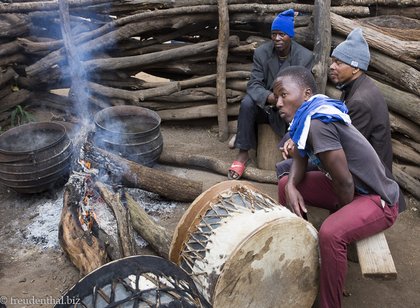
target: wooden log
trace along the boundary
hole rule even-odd
[[[63,206],[59,226],[58,238],[62,248],[72,262],[80,271],[81,275],[85,275],[104,264],[108,261],[104,245],[94,234],[88,231],[84,231],[81,227],[78,216],[79,203],[82,198],[80,188],[84,185],[75,178],[66,184],[63,199]]]
[[[374,50],[371,50],[371,58],[370,65],[380,72],[388,77],[392,80],[394,84],[399,85],[403,87],[409,91],[419,96],[420,96],[420,71],[406,64],[391,57],[385,55]]]
[[[418,142],[413,141],[411,138],[408,138],[399,134],[398,135],[395,139],[402,143],[402,144],[412,148],[413,149],[418,153],[420,153],[420,143]]]
[[[19,75],[15,72],[13,68],[9,67],[4,70],[0,71],[0,88],[2,87],[11,80],[18,77]]]
[[[19,53],[21,51],[21,47],[17,40],[13,40],[13,41],[6,43],[1,43],[0,46],[0,57],[2,57],[7,55]]]
[[[127,57],[100,59],[85,61],[84,65],[89,71],[97,69],[108,70],[135,67],[144,66],[156,63],[159,63],[167,61],[173,61],[194,55],[198,55],[216,49],[218,44],[218,40],[214,40],[212,41],[185,46],[184,46],[169,50],[142,55]],[[229,38],[229,46],[239,46],[239,38],[234,36]]]
[[[30,54],[39,55],[45,55],[50,52],[58,49],[62,47],[63,47],[63,41],[61,40],[54,40],[39,42],[33,41],[29,39],[25,38],[19,38],[18,36],[16,43],[17,44],[19,48],[23,49],[26,53]]]
[[[226,93],[226,66],[228,57],[229,39],[229,23],[228,0],[218,0],[219,31],[218,40],[218,47],[216,63],[217,63],[217,76],[216,80],[217,98],[217,116],[219,128],[219,140],[223,142],[229,137],[228,126],[227,106]]]
[[[418,200],[420,200],[420,190],[418,189],[419,185],[419,181],[414,178],[403,171],[399,164],[393,163],[393,174],[396,180],[400,186],[402,188],[409,193]]]
[[[179,84],[176,82],[172,82],[160,87],[143,90],[132,91],[114,88],[108,87],[95,83],[91,82],[87,82],[87,88],[93,93],[107,97],[112,98],[116,98],[120,99],[127,100],[132,103],[138,105],[138,102],[143,101],[148,98],[155,97],[162,95],[167,95],[175,92],[179,90]]]
[[[373,79],[373,80],[378,87],[384,96],[389,109],[399,114],[416,123],[416,124],[420,124],[420,108],[417,107],[420,106],[420,100],[419,96],[403,91],[399,90],[387,85],[377,81]]]
[[[190,102],[201,102],[208,101],[217,102],[217,89],[212,87],[198,87],[196,88],[190,88],[183,90],[177,92],[170,95],[164,95],[160,96],[152,97],[154,101],[161,102],[175,103]],[[245,94],[244,92],[230,89],[225,89],[226,95],[227,103],[231,103],[240,102]]]
[[[95,147],[90,144],[85,144],[85,151],[89,160],[98,164],[107,169],[109,173],[116,177],[121,179],[124,185],[128,187],[135,187],[156,193],[171,200],[182,201],[193,201],[202,191],[202,183],[177,177],[166,173],[159,170],[147,167],[128,160],[99,148]]]
[[[125,196],[130,214],[132,223],[133,229],[140,234],[142,238],[148,242],[154,251],[155,251],[161,256],[168,259],[169,255],[169,250],[171,242],[172,234],[166,229],[155,223],[138,203],[125,191]]]
[[[373,6],[372,9],[372,13],[374,16],[385,15],[395,15],[402,16],[415,19],[420,19],[420,8],[419,6],[411,7],[399,7],[377,6]]]
[[[403,164],[398,164],[403,172],[404,172],[414,178],[418,180],[420,180],[420,166],[416,166]]]
[[[329,65],[329,60],[331,45],[331,24],[329,16],[330,12],[331,0],[315,0],[314,11],[313,11],[315,35],[314,39],[315,43],[313,51],[315,55],[312,71],[316,81],[318,93],[325,94]]]
[[[13,92],[1,99],[0,100],[0,113],[4,112],[17,106],[23,103],[28,100],[31,96],[31,92],[25,89],[20,89],[20,90]]]
[[[398,159],[407,163],[415,164],[416,165],[420,165],[420,154],[410,147],[403,144],[397,140],[396,139],[392,139],[392,146],[394,157],[398,158]]]
[[[420,130],[420,126],[405,118],[393,112],[389,112],[390,121],[391,127],[392,132],[395,132],[403,134],[410,137],[410,138],[419,143],[420,143],[420,136],[418,133]]]
[[[16,54],[8,55],[0,58],[0,67],[15,66],[18,64],[27,64],[28,62],[28,57],[24,54],[18,53]]]
[[[115,216],[117,222],[117,226],[119,239],[120,250],[122,251],[122,257],[132,256],[136,254],[134,243],[133,232],[131,222],[130,212],[122,200],[125,196],[122,199],[120,193],[112,193],[104,184],[100,182],[96,182],[95,185],[99,190],[102,197],[106,203],[112,210]]]
[[[257,157],[257,165],[259,169],[270,170],[275,170],[275,164],[283,160],[279,149],[278,144],[280,140],[280,136],[275,133],[269,124],[258,124],[258,134]]]
[[[5,37],[11,37],[16,38],[14,37],[22,36],[28,33],[31,26],[30,20],[27,16],[15,14],[2,14],[0,17],[0,38]],[[8,4],[0,4],[0,8],[3,5],[10,5]]]
[[[220,160],[216,158],[204,155],[181,152],[171,147],[164,147],[163,151],[160,157],[159,161],[164,164],[186,166],[206,169],[227,176],[231,163]],[[247,167],[242,178],[258,182],[276,184],[277,182],[275,171],[269,171],[251,167]]]
[[[420,69],[420,64],[416,63],[416,58],[420,56],[420,41],[402,41],[369,28],[360,23],[341,16],[337,14],[331,13],[331,23],[334,30],[342,34],[347,35],[353,29],[360,26],[363,30],[364,36],[369,44],[369,46],[377,49],[387,55],[401,60],[418,69]]]
[[[217,117],[217,105],[205,105],[205,106],[186,108],[174,110],[164,110],[157,112],[163,121],[172,120],[186,120],[206,118]],[[239,112],[239,104],[237,105],[232,105],[228,106],[227,111],[228,116],[238,116]]]

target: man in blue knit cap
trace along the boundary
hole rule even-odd
[[[247,93],[241,103],[239,115],[236,139],[234,145],[239,151],[236,159],[232,164],[227,175],[231,179],[239,179],[242,175],[249,160],[248,150],[256,147],[256,124],[263,123],[269,123],[273,129],[280,137],[284,135],[288,124],[279,116],[276,106],[276,98],[273,93],[272,84],[279,72],[284,69],[291,66],[303,66],[311,70],[313,63],[313,53],[304,47],[292,40],[294,36],[294,19],[295,13],[293,9],[289,9],[279,14],[272,23],[271,30],[271,41],[263,44],[255,50],[253,58],[253,66],[250,79],[247,86]]]

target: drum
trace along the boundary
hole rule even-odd
[[[288,210],[247,182],[241,181],[227,181],[215,185],[200,195],[187,210],[176,227],[170,250],[170,259],[187,272],[195,282],[197,287],[206,300],[215,307],[311,307],[317,294],[319,263],[317,231],[311,224]]]
[[[154,256],[133,256],[114,261],[106,264],[95,270],[83,278],[56,302],[55,308],[72,307],[89,307],[93,308],[112,307],[188,307],[192,308],[197,307],[210,307],[208,303],[201,297],[194,283],[188,275],[181,269],[171,262],[160,257]]]

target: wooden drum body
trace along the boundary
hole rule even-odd
[[[191,275],[202,295],[215,307],[311,307],[317,294],[319,261],[318,250],[317,231],[310,223],[298,217],[266,195],[261,193],[251,184],[241,181],[227,181],[215,185],[203,193],[194,201],[181,219],[175,231],[170,252],[170,259]]]

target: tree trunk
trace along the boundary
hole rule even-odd
[[[314,40],[315,44],[313,51],[315,55],[314,64],[312,71],[316,81],[318,93],[325,94],[329,65],[329,59],[331,47],[331,25],[329,16],[330,14],[330,0],[315,0],[314,13],[313,11],[314,21],[315,36]]]

